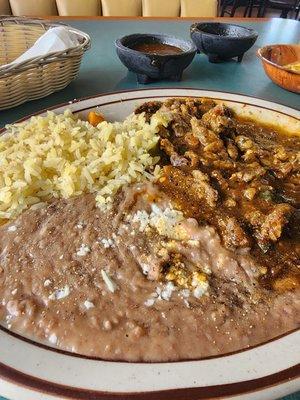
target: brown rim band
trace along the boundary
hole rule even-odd
[[[194,400],[223,398],[253,392],[290,381],[300,376],[300,364],[268,376],[256,379],[236,383],[202,387],[174,389],[149,392],[134,392],[130,393],[118,392],[105,392],[89,390],[62,385],[40,379],[23,373],[1,363],[0,364],[0,376],[9,381],[34,390],[45,393],[71,399],[90,400],[115,400],[118,398],[124,400],[164,400],[168,399],[177,400]]]

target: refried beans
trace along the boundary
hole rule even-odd
[[[237,119],[227,110],[207,100],[182,99],[148,103],[137,109],[136,113],[144,112],[149,121],[158,109],[165,108],[175,115],[168,127],[162,127],[157,151],[161,157],[162,174],[157,181],[132,184],[123,187],[114,197],[112,208],[104,210],[97,207],[94,194],[85,194],[67,199],[54,199],[40,209],[28,209],[15,219],[0,227],[0,320],[11,330],[68,351],[109,360],[144,361],[156,362],[198,358],[223,354],[253,346],[299,327],[300,317],[300,300],[297,270],[299,262],[298,186],[299,170],[293,151],[298,139],[284,139],[266,127]],[[258,133],[266,132],[263,140]]]

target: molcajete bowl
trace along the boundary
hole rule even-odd
[[[198,50],[204,53],[208,56],[210,62],[220,62],[228,60],[237,56],[239,62],[241,62],[244,54],[247,50],[251,48],[257,39],[258,34],[255,30],[234,24],[216,23],[196,23],[191,26],[190,31],[191,37]]]
[[[123,64],[131,71],[137,74],[137,79],[139,83],[145,84],[153,81],[166,80],[181,81],[183,70],[191,63],[197,50],[194,44],[190,41],[177,38],[172,36],[160,34],[132,34],[116,40],[115,45],[118,56]],[[179,48],[182,52],[175,54],[161,54],[145,52],[133,49],[142,44],[159,44],[173,46]]]

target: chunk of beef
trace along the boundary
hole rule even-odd
[[[249,149],[242,155],[242,159],[243,159],[245,163],[252,163],[258,160],[257,159],[256,153],[253,149]]]
[[[237,160],[238,156],[238,150],[236,146],[230,141],[229,141],[227,145],[227,152],[231,159],[232,158],[233,160]]]
[[[286,177],[290,174],[293,169],[293,163],[292,161],[284,162],[279,161],[281,160],[276,159],[275,158],[271,167],[274,174],[277,178],[282,179]]]
[[[199,157],[196,153],[191,150],[185,152],[183,156],[178,154],[173,143],[171,143],[169,139],[163,138],[165,139],[161,139],[160,144],[160,148],[169,156],[171,164],[176,167],[181,166],[187,166],[192,169],[196,168],[198,166],[199,162]]]
[[[197,154],[193,151],[189,150],[184,153],[184,155],[189,161],[189,166],[191,169],[195,169],[199,164],[200,162],[199,155]]]
[[[201,120],[197,120],[196,118],[192,118],[191,121],[192,132],[193,134],[200,142],[204,147],[212,145],[214,145],[216,150],[224,147],[223,142],[220,138],[218,134],[204,126]]]
[[[170,127],[175,137],[184,137],[187,132],[191,130],[190,129],[189,116],[186,120],[182,115],[175,114],[173,120],[170,124]]]
[[[179,196],[181,201],[189,210],[195,209],[199,211],[200,203],[205,204],[211,208],[215,208],[218,198],[218,192],[211,185],[208,176],[201,171],[195,170],[190,173],[184,171],[179,168],[171,166],[166,166],[163,170],[164,176],[159,180],[159,185],[176,200]]]
[[[282,187],[276,191],[277,196],[280,196],[281,199],[283,199],[283,202],[288,202],[292,204],[296,207],[300,209],[300,173],[293,175],[289,180],[282,183]]]
[[[217,105],[202,116],[202,120],[203,124],[213,131],[218,134],[222,133],[227,128],[233,127],[233,123],[231,119],[231,112],[226,106],[222,105]]]
[[[195,117],[201,119],[202,115],[208,111],[216,105],[214,101],[210,99],[202,98],[201,99],[197,98],[179,98],[175,99],[169,99],[164,102],[165,106],[172,111],[179,113],[183,115],[191,117]]]
[[[228,182],[223,176],[221,172],[222,171],[214,170],[211,173],[211,175],[217,182],[222,191],[226,191],[227,190],[229,186]]]
[[[221,216],[218,220],[218,226],[225,245],[227,248],[238,247],[250,247],[250,240],[248,236],[235,217]]]
[[[208,175],[204,173],[199,170],[193,170],[192,173],[193,179],[194,177],[195,184],[202,196],[204,195],[207,203],[210,207],[215,207],[218,199],[218,192],[211,186],[210,181]]]
[[[262,224],[259,232],[259,236],[262,241],[266,242],[271,241],[276,242],[280,237],[282,233],[284,227],[288,222],[293,210],[292,206],[286,203],[285,203],[275,205],[271,213],[268,214]]]
[[[230,178],[231,181],[237,181],[249,183],[250,182],[256,178],[263,176],[267,172],[265,168],[261,166],[258,162],[254,162],[250,164],[247,164],[247,167],[239,171],[232,174]]]
[[[229,158],[224,160],[225,159],[219,159],[223,153],[222,151],[220,154],[216,154],[219,156],[218,159],[212,162],[214,168],[215,168],[226,171],[232,171],[236,170],[236,163],[230,159]]]
[[[191,132],[189,132],[185,135],[184,139],[185,143],[186,144],[188,148],[193,149],[198,147],[200,142],[199,143],[199,139]]]
[[[160,144],[161,149],[169,156],[171,164],[176,167],[179,166],[186,166],[189,164],[189,160],[183,156],[179,155],[175,149],[175,147],[168,139],[164,138],[165,139],[161,139]]]
[[[149,102],[143,103],[143,104],[135,109],[134,113],[137,114],[145,113],[146,122],[150,122],[150,120],[153,114],[154,114],[161,108],[162,104],[160,101],[151,101]]]
[[[181,156],[176,153],[175,153],[171,155],[170,158],[171,165],[175,167],[187,166],[189,162],[184,156]]]
[[[161,150],[163,150],[170,158],[173,154],[177,153],[173,144],[169,139],[164,138],[160,140],[160,146]]]
[[[245,214],[245,218],[248,223],[255,229],[259,228],[261,225],[264,219],[264,215],[260,211],[253,207],[253,208],[248,207],[248,211]]]
[[[254,149],[254,143],[249,137],[242,135],[237,135],[234,139],[235,142],[238,147],[241,151],[246,152],[247,150]]]

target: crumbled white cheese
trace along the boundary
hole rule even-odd
[[[156,289],[156,293],[153,294],[153,296],[158,297],[159,300],[161,300],[161,291],[162,291],[160,287],[157,287]]]
[[[209,275],[211,275],[212,272],[209,266],[204,264],[201,266],[202,271],[206,274]]]
[[[161,292],[161,298],[164,300],[169,301],[172,295],[173,291],[177,290],[176,289],[176,288],[172,282],[168,282],[163,288],[163,290]]]
[[[209,286],[208,282],[204,281],[205,282],[198,282],[197,285],[193,291],[193,293],[194,297],[199,298],[203,296],[207,291],[209,287]]]
[[[110,238],[102,238],[104,239],[100,239],[99,241],[103,246],[104,248],[108,248],[116,246],[114,245],[114,241]]]
[[[183,214],[181,211],[174,210],[172,206],[170,205],[163,210],[155,204],[151,204],[151,209],[152,211],[150,215],[151,224],[156,225],[157,223],[156,221],[161,219],[162,218],[166,220],[168,224],[172,225],[173,226],[184,219]]]
[[[95,303],[90,302],[92,301],[87,300],[85,302],[84,300],[84,305],[86,309],[90,309],[95,307],[94,304]]]
[[[50,295],[47,297],[51,300],[58,300],[62,299],[66,297],[70,294],[70,289],[68,285],[67,284],[64,288],[60,289],[58,289]]]
[[[79,249],[78,249],[76,254],[79,256],[85,256],[91,251],[90,247],[84,244],[82,244]]]
[[[59,300],[60,299],[67,297],[70,293],[70,289],[68,285],[67,284],[64,288],[60,289],[59,289],[55,292],[56,298],[57,299]]]
[[[142,271],[144,275],[148,275],[149,269],[150,269],[149,265],[145,264],[146,263],[141,263],[140,265],[142,269]]]
[[[10,292],[12,293],[10,294],[15,295],[17,293],[18,289],[16,288]]]
[[[63,257],[63,253],[59,258],[61,260],[62,260],[64,256]]]
[[[155,204],[151,204],[151,213],[149,214],[144,210],[139,210],[133,215],[132,222],[139,222],[139,230],[142,232],[146,230],[149,226],[155,228],[159,234],[175,239],[182,238],[183,233],[182,229],[179,225],[180,222],[184,220],[183,213],[172,208],[171,204],[163,210]]]
[[[7,302],[6,306],[7,310],[11,316],[16,316],[16,317],[20,315],[21,314],[20,307],[19,308],[14,300],[11,300]],[[2,301],[2,305],[5,305],[5,302]]]
[[[179,293],[181,297],[186,298],[188,298],[190,295],[190,290],[188,289],[182,289]]]
[[[7,229],[9,232],[15,232],[17,229],[18,228],[14,225],[9,226]]]
[[[190,305],[187,299],[184,299],[183,301],[187,308],[190,308]]]
[[[152,211],[150,215],[150,225],[156,228],[160,234],[169,237],[173,237],[174,231],[175,226],[184,219],[183,214],[181,211],[174,210],[171,205],[163,210],[156,205],[152,203]]]
[[[111,330],[112,328],[112,324],[110,320],[104,320],[103,323],[103,328],[106,330]]]
[[[116,285],[111,279],[108,275],[104,270],[101,270],[101,274],[104,281],[109,291],[113,293],[115,292],[117,286]]]
[[[172,294],[176,289],[176,288],[172,282],[168,282],[167,284],[161,287],[160,286],[156,287],[156,292],[152,293],[150,298],[145,301],[144,304],[149,307],[153,305],[157,300],[162,300],[169,301],[172,295]]]
[[[44,282],[44,287],[46,287],[50,285],[51,285],[52,281],[50,279],[46,279]]]
[[[48,338],[49,342],[53,344],[56,344],[57,342],[57,337],[55,333],[52,333]]]
[[[155,300],[154,298],[150,298],[148,299],[144,302],[144,304],[145,306],[150,307],[154,305],[155,301]]]
[[[85,225],[83,222],[79,222],[76,226],[77,229],[83,229]]]
[[[134,222],[138,222],[140,224],[139,229],[139,231],[144,232],[147,227],[148,227],[149,223],[149,214],[144,210],[138,210],[133,217],[132,221]]]

